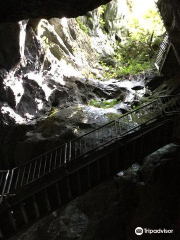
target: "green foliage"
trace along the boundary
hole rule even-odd
[[[116,100],[118,99],[114,99],[111,101],[107,101],[105,100],[99,101],[92,99],[89,103],[88,105],[93,106],[100,108],[112,108],[114,105],[119,103],[121,101]]]
[[[93,20],[92,16],[88,16],[90,17],[87,17],[87,26],[91,29],[93,29]]]
[[[104,16],[106,9],[107,5],[103,5],[98,8],[100,18],[99,19],[100,24],[102,31],[106,34],[107,33],[106,30],[105,25]]]
[[[128,74],[132,74],[134,75],[142,72],[147,69],[150,69],[151,66],[149,62],[147,62],[141,63],[133,59],[132,58],[129,62],[128,60],[128,64],[127,66],[123,66],[121,67],[120,65],[119,69],[116,70],[116,76],[115,76],[116,78],[121,77]]]
[[[126,43],[121,43],[117,42],[117,47],[115,51],[115,56],[114,54],[113,58],[118,61],[115,67],[108,65],[102,59],[100,62],[101,66],[106,70],[104,77],[107,78],[117,78],[123,76],[127,74],[137,74],[147,69],[150,69],[155,59],[157,52],[157,51],[162,40],[162,36],[156,38],[156,43],[157,47],[153,49],[153,46],[149,45],[151,36],[148,32],[146,34],[142,32],[141,37],[139,34],[138,39],[138,40],[133,36],[128,39]]]
[[[122,76],[131,74],[134,75],[142,72],[147,69],[150,69],[151,66],[149,62],[144,62],[140,63],[135,59],[128,59],[126,63],[124,64],[122,64],[122,62],[117,63],[117,67],[109,66],[105,63],[101,61],[100,63],[102,67],[103,67],[105,71],[103,77],[107,79],[114,78],[116,79],[122,77]]]
[[[78,24],[80,28],[84,33],[88,34],[89,32],[88,28],[79,18],[78,16],[76,19],[76,21]]]
[[[104,77],[108,79],[109,78],[118,78],[127,74],[137,74],[147,69],[150,69],[156,57],[157,53],[159,49],[159,46],[163,39],[164,28],[162,22],[158,13],[155,8],[150,9],[144,13],[138,15],[133,12],[136,8],[134,7],[137,2],[134,0],[130,0],[128,1],[130,12],[131,12],[128,17],[128,22],[126,28],[127,32],[127,36],[120,42],[119,40],[116,42],[115,53],[113,57],[117,62],[116,66],[112,66],[107,64],[103,59],[99,62],[105,71]]]
[[[95,74],[94,73],[90,73],[88,76],[89,79],[96,79],[97,78]]]

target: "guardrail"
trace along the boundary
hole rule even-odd
[[[9,176],[10,170],[0,170],[0,204],[3,200],[4,195],[5,195],[9,192],[10,184],[8,184],[9,180]]]
[[[180,95],[170,95],[161,97],[145,105],[127,113],[123,115],[117,119],[75,139],[56,148],[24,164],[10,170],[6,171],[6,179],[0,171],[0,178],[2,175],[1,202],[4,195],[14,191],[19,188],[31,183],[36,180],[53,171],[63,166],[77,158],[94,150],[118,138],[120,138],[140,128],[144,125],[149,123],[166,113],[178,112],[180,108]],[[4,186],[2,185],[4,180]]]
[[[130,112],[123,115],[119,118],[105,125],[73,140],[69,142],[70,146],[69,148],[70,150],[70,159],[72,160],[75,158],[79,157],[84,154],[97,148],[113,140],[113,139],[121,137],[133,131],[138,128],[142,125],[156,118],[161,112],[161,110],[159,106],[161,103],[159,99],[151,102]]]
[[[160,46],[159,52],[158,52],[155,63],[154,64],[157,69],[157,70],[161,72],[162,66],[163,66],[164,58],[165,58],[171,43],[169,40],[169,36],[167,35],[170,35],[173,30],[174,30],[176,22],[176,18],[175,15],[173,15],[173,19],[172,24],[168,30],[168,33],[166,33],[162,42]],[[159,10],[157,3],[156,4],[157,11],[158,11],[162,21],[164,22],[164,19],[163,19],[160,11]]]
[[[168,96],[163,96],[159,98],[162,104],[163,110],[164,113],[166,114],[174,112],[175,114],[175,112],[179,112],[180,106],[180,95],[166,95]]]
[[[67,143],[62,145],[61,146],[43,154],[36,158],[30,161],[11,170],[13,178],[10,189],[11,191],[23,186],[24,186],[42,177],[43,176],[65,164],[68,159],[67,156]]]
[[[163,62],[164,62],[164,59],[168,50],[168,48],[170,44],[169,37],[167,33],[166,33],[162,42],[160,46],[159,52],[158,52],[156,60],[154,64],[158,71],[161,71]]]

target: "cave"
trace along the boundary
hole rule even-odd
[[[150,0],[142,5],[142,0],[67,0],[24,1],[9,0],[1,2],[0,11],[0,239],[23,240],[111,240],[159,239],[175,240],[180,238],[180,192],[179,188],[180,178],[180,130],[179,126],[180,106],[180,3],[176,0]]]

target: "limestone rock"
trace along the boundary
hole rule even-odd
[[[107,4],[107,7],[105,13],[105,25],[110,34],[115,37],[121,41],[125,41],[124,40],[127,36],[127,30],[125,26],[127,25],[128,17],[128,15],[130,12],[128,5],[128,1],[126,0],[115,0]]]

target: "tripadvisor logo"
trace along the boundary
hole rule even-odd
[[[141,227],[137,227],[135,230],[136,235],[142,235],[143,233],[143,229]]]
[[[135,230],[135,234],[138,235],[142,235],[143,233],[146,234],[154,234],[152,233],[157,234],[168,234],[173,233],[174,230],[167,229],[163,228],[165,229],[154,229],[144,228],[144,229],[140,227],[137,227]]]

